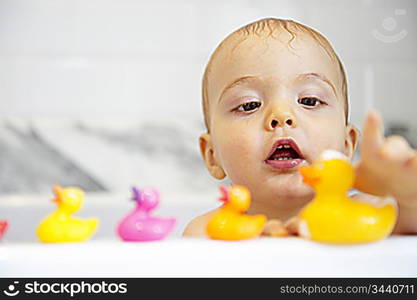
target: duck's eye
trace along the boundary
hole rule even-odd
[[[319,99],[315,97],[302,97],[304,98],[300,98],[298,101],[300,104],[311,107],[315,107],[321,104],[324,104],[324,102]]]
[[[260,107],[262,103],[254,101],[250,101],[250,102],[245,103],[238,106],[235,110],[241,112],[248,112],[253,111]]]

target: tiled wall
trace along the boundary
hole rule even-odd
[[[182,138],[178,145],[187,150],[189,160],[194,167],[178,175],[178,168],[184,161],[164,155],[172,164],[166,174],[165,186],[184,184],[192,189],[201,189],[212,182],[199,157],[197,141],[198,134],[203,130],[200,102],[201,78],[209,55],[226,35],[243,25],[258,19],[270,16],[294,19],[319,31],[328,38],[343,61],[347,71],[351,104],[351,120],[360,127],[364,114],[368,108],[375,107],[381,110],[388,124],[396,123],[391,132],[402,133],[408,128],[408,137],[417,143],[417,115],[415,93],[417,82],[417,0],[390,1],[386,0],[341,1],[323,0],[241,0],[221,1],[163,0],[143,1],[135,0],[0,0],[0,116],[3,120],[0,129],[0,158],[2,162],[0,193],[10,191],[45,191],[53,181],[60,177],[63,184],[84,184],[91,190],[108,190],[127,189],[129,184],[137,181],[153,184],[161,184],[159,175],[167,166],[163,160],[155,160],[150,166],[142,146],[127,153],[131,141],[142,137],[141,120],[151,120],[155,130],[169,133],[173,128],[181,133]],[[92,140],[85,139],[84,148],[76,145],[91,131],[81,130],[77,123],[72,123],[61,132],[55,124],[40,128],[38,123],[29,121],[41,117],[63,117],[71,119],[84,119],[87,128],[94,125],[93,119],[131,119],[138,122],[121,135],[114,135],[111,129],[101,136],[93,135],[96,147],[100,148],[110,134],[123,142],[106,145],[108,152],[99,150],[95,156],[88,146]],[[41,166],[56,164],[38,177],[39,182],[33,182],[31,173],[37,173]],[[44,161],[51,149],[60,150],[54,162]],[[20,130],[21,122],[10,121],[11,116],[26,119],[24,131]],[[122,158],[130,157],[123,164],[112,159],[118,152]],[[196,171],[201,181],[186,184]],[[149,147],[158,149],[158,142],[148,138]],[[29,143],[38,150],[28,148]],[[83,176],[88,179],[77,182]],[[147,167],[145,176],[142,167]]]
[[[409,108],[414,105],[414,88],[417,82],[417,2],[413,0],[401,1],[366,0],[362,1],[337,1],[325,0],[313,1],[241,0],[228,1],[156,0],[152,1],[114,0],[0,0],[0,114],[47,115],[53,116],[128,115],[133,117],[152,114],[167,116],[174,114],[200,115],[200,83],[203,69],[209,55],[225,35],[242,25],[262,17],[273,16],[295,19],[320,31],[330,40],[341,57],[348,72],[353,121],[360,123],[365,109],[371,105],[381,109],[388,119],[404,119],[417,125],[415,110]],[[403,30],[407,30],[405,38],[393,43],[380,41],[372,35],[372,29],[391,36]]]

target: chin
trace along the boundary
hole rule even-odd
[[[279,173],[275,172],[271,173],[257,172],[250,172],[245,170],[232,174],[235,176],[229,176],[229,178],[233,184],[246,186],[251,192],[253,197],[262,202],[269,203],[276,203],[283,206],[297,207],[305,204],[314,197],[314,191],[302,182],[302,176],[298,171],[294,170],[290,172],[283,172]],[[245,177],[241,175],[245,173]]]
[[[294,205],[301,205],[305,204],[309,201],[314,197],[314,193],[313,189],[303,183],[302,180],[301,174],[297,173],[290,173],[286,174],[282,174],[276,175],[267,182],[268,187],[264,187],[272,192],[271,193],[277,198],[285,202],[291,201]]]
[[[276,189],[276,193],[275,194],[277,197],[289,200],[294,199],[294,200],[298,199],[303,203],[310,200],[314,197],[314,191],[312,191],[309,187],[303,186],[292,186],[294,187],[289,187],[280,189]]]

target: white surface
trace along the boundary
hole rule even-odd
[[[409,108],[414,106],[414,90],[417,78],[416,57],[417,50],[416,17],[417,7],[415,0],[389,1],[349,1],[268,0],[194,1],[188,0],[174,1],[162,0],[146,1],[124,0],[45,0],[41,1],[1,0],[0,8],[0,112],[4,115],[16,114],[27,116],[35,115],[85,117],[108,115],[137,118],[158,113],[158,118],[169,118],[174,115],[201,116],[201,78],[209,56],[214,49],[229,33],[250,22],[270,16],[293,19],[318,30],[330,41],[344,64],[347,72],[352,118],[355,124],[360,125],[365,112],[367,96],[375,100],[374,105],[383,112],[385,119],[406,121],[416,126],[415,110]],[[403,31],[408,32],[404,38],[394,43],[386,43],[374,37],[374,31],[387,36],[395,36]],[[387,28],[386,21],[392,17],[396,25]],[[367,69],[375,75],[372,81],[367,80]],[[397,9],[405,9],[405,15],[395,15]]]
[[[89,242],[81,244],[61,244],[53,245],[22,243],[0,245],[0,277],[62,277],[66,276],[97,277],[263,277],[417,277],[417,237],[390,237],[389,239],[370,244],[349,246],[337,246],[314,243],[297,238],[262,238],[255,240],[236,242],[224,242],[200,239],[177,238],[160,242],[142,243],[125,243],[114,240]]]
[[[393,236],[379,242],[367,244],[343,246],[320,244],[297,238],[266,238],[237,242],[225,242],[202,239],[181,238],[181,234],[187,223],[194,217],[216,207],[215,195],[198,196],[194,195],[165,195],[160,207],[154,214],[160,216],[175,216],[179,222],[173,233],[165,241],[144,243],[125,243],[116,238],[115,231],[118,221],[132,209],[134,204],[127,200],[127,195],[100,195],[88,194],[83,209],[76,215],[86,217],[94,216],[100,218],[100,225],[97,232],[90,241],[83,243],[55,244],[43,244],[38,242],[35,235],[35,229],[40,220],[54,209],[50,196],[13,196],[0,198],[0,218],[9,220],[10,227],[0,244],[0,277],[99,277],[195,277],[228,277],[232,276],[247,277],[405,277],[417,277],[417,236]]]

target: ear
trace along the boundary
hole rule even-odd
[[[358,144],[358,142],[360,134],[359,130],[352,124],[348,124],[346,127],[345,142],[344,147],[345,145],[345,153],[351,160]]]
[[[214,150],[213,148],[211,136],[209,133],[206,133],[201,135],[199,139],[200,151],[205,163],[208,170],[213,177],[219,180],[223,179],[226,175],[223,169],[218,162],[215,156]]]

